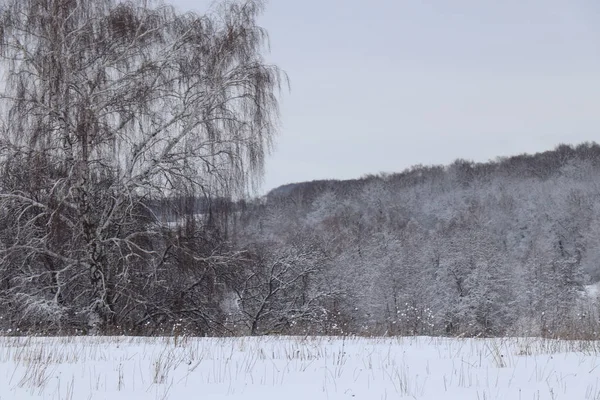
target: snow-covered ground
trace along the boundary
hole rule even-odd
[[[503,339],[389,338],[292,338],[288,337],[236,338],[132,338],[117,337],[26,338],[0,337],[0,399],[199,399],[288,400],[349,399],[440,399],[481,400],[504,399],[524,400],[561,399],[569,400],[600,399],[600,342],[557,341],[527,338]]]

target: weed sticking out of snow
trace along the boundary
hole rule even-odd
[[[1,337],[0,342],[0,399],[182,399],[186,398],[263,400],[330,399],[489,399],[548,400],[569,399],[600,400],[600,343],[592,341],[565,341],[530,338],[490,339],[460,339],[417,337],[379,338],[296,337],[210,338],[66,337],[47,338],[31,337]]]

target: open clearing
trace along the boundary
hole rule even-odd
[[[560,399],[600,399],[600,342],[562,341],[528,338],[494,339],[459,339],[416,337],[391,338],[273,337],[249,338],[182,338],[98,337],[1,337],[0,342],[0,399],[230,399],[259,400],[376,399],[467,399],[480,400],[503,399],[527,400]]]

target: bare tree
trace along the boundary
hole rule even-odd
[[[240,323],[246,327],[248,332],[253,335],[271,333],[302,333],[318,331],[326,315],[323,305],[326,300],[337,294],[324,288],[322,277],[327,261],[327,256],[323,250],[306,238],[286,246],[279,243],[263,243],[246,252],[249,258],[246,262],[246,268],[240,270],[240,275],[231,279],[237,307],[232,310],[234,323]]]
[[[255,23],[264,5],[261,0],[238,2],[225,1],[203,16],[192,13],[181,14],[167,5],[147,6],[148,1],[84,0],[5,0],[0,7],[0,53],[6,75],[2,97],[3,112],[0,153],[3,169],[0,186],[2,236],[0,265],[5,287],[4,304],[19,304],[21,317],[28,316],[43,322],[61,323],[67,317],[99,327],[114,326],[135,315],[142,319],[148,318],[148,300],[139,294],[159,285],[176,240],[165,216],[153,205],[162,198],[200,193],[209,197],[241,196],[260,178],[265,155],[276,132],[278,117],[277,95],[286,76],[275,66],[266,64],[262,58],[268,34]]]

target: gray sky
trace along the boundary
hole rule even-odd
[[[270,33],[272,52],[267,58],[288,72],[291,80],[292,92],[284,96],[282,106],[282,129],[274,152],[267,162],[263,192],[285,183],[327,178],[346,179],[379,172],[398,172],[414,164],[447,164],[458,158],[486,161],[495,157],[548,150],[558,144],[600,140],[600,3],[596,0],[303,0],[271,0],[261,23]],[[165,0],[184,10],[205,11],[210,2],[205,0]]]

